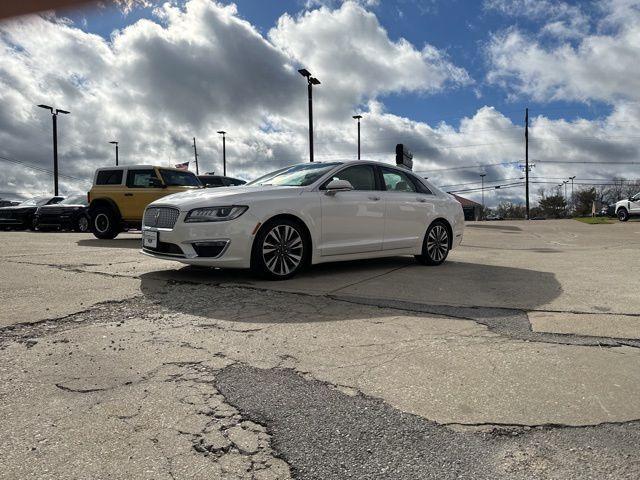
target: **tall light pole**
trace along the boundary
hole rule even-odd
[[[224,131],[218,131],[217,133],[222,135],[223,149],[223,176],[226,176],[226,138],[225,136],[226,132]]]
[[[53,151],[54,173],[54,195],[57,196],[59,192],[58,187],[58,160],[57,137],[57,115],[61,113],[62,114],[68,114],[71,112],[64,110],[60,109],[56,109],[47,105],[41,104],[37,107],[43,108],[49,110],[52,116],[53,128]]]
[[[199,175],[198,152],[197,154],[196,138],[194,136],[193,138],[193,144],[194,156],[196,171],[196,175]]]
[[[572,211],[574,208],[574,180],[576,177],[575,175],[571,177],[569,177],[569,180],[571,180],[571,203]]]
[[[352,118],[357,120],[357,159],[360,160],[361,158],[361,131],[360,120],[362,119],[362,115],[354,115]]]
[[[118,145],[118,141],[111,141],[108,143],[116,145],[115,146],[115,165],[118,166],[119,164],[119,160]]]
[[[316,78],[311,76],[311,73],[307,70],[303,68],[298,70],[299,73],[307,79],[308,87],[308,102],[309,124],[309,134],[310,162],[314,162],[313,135],[313,118],[312,95],[312,85],[319,85],[320,81]]]
[[[527,107],[525,110],[525,181],[526,185],[525,189],[526,203],[526,219],[529,220],[530,216],[530,209],[529,186],[529,147],[529,136],[528,132],[529,122],[529,110]]]
[[[480,218],[484,218],[485,207],[484,192],[484,176],[485,178],[486,174],[480,174],[482,185],[481,189],[482,193],[482,217]]]

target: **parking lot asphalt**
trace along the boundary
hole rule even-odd
[[[4,307],[0,317],[0,422],[6,434],[0,437],[0,478],[418,478],[484,478],[639,478],[640,453],[636,447],[640,429],[640,272],[640,222],[591,226],[570,220],[535,222],[488,222],[468,224],[463,244],[442,267],[423,267],[404,257],[318,266],[294,279],[278,283],[257,280],[248,272],[192,268],[139,255],[139,235],[129,233],[109,242],[81,234],[2,232],[0,290]]]

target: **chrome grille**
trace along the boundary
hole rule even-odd
[[[173,229],[179,215],[179,210],[175,208],[163,207],[148,207],[145,212],[143,222],[143,226],[150,227]]]

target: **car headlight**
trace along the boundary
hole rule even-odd
[[[217,207],[209,207],[199,208],[189,211],[185,219],[185,223],[206,222],[216,222],[234,220],[243,214],[248,208],[247,206],[221,206]]]

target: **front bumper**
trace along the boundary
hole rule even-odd
[[[187,212],[181,211],[173,228],[169,229],[143,226],[143,231],[158,231],[158,248],[150,249],[143,246],[141,252],[150,257],[181,262],[187,264],[231,268],[249,268],[253,241],[253,233],[260,221],[248,211],[235,220],[218,222],[183,223]]]

